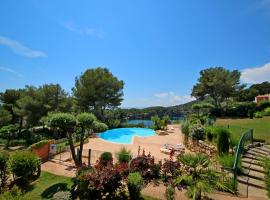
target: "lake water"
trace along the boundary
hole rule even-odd
[[[150,127],[154,125],[153,121],[149,120],[137,120],[133,119],[135,120],[129,120],[128,119],[127,124],[137,124],[142,123],[146,126],[144,127]]]

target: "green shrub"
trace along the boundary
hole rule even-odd
[[[134,127],[140,128],[144,128],[147,126],[143,123],[131,124],[126,123],[122,123],[118,126],[121,128],[136,128]]]
[[[235,135],[234,134],[230,134],[230,142],[229,140],[230,145],[229,143],[231,150],[232,148],[233,154],[234,152],[235,151],[237,146],[239,142],[239,138]]]
[[[38,142],[33,144],[28,147],[29,150],[37,149],[43,146],[44,146],[44,145],[49,143],[49,140],[42,140]]]
[[[213,128],[209,126],[205,126],[204,129],[205,133],[207,137],[207,140],[210,142],[212,142],[214,137]]]
[[[131,152],[124,147],[116,154],[116,158],[117,157],[119,163],[128,163],[131,159]]]
[[[99,121],[94,121],[93,123],[94,127],[94,131],[98,133],[103,132],[107,130],[108,130],[108,126],[104,123],[98,122]]]
[[[219,162],[223,167],[228,169],[228,168],[232,169],[234,167],[234,163],[235,157],[236,156],[228,154],[226,155],[218,156],[217,158]],[[241,160],[239,160],[237,167],[238,172],[241,173],[242,171],[241,164]]]
[[[113,160],[112,153],[110,152],[105,152],[101,154],[100,159],[101,163],[105,164],[112,161]]]
[[[39,159],[36,155],[31,152],[27,151],[17,151],[12,154],[11,153],[10,164],[10,168],[15,177],[16,178],[24,182],[28,183],[29,181],[35,174],[39,169],[41,164]]]
[[[262,112],[255,112],[254,115],[255,118],[262,118],[263,115]]]
[[[227,192],[231,193],[236,194],[237,190],[238,186],[237,188],[238,182],[233,180],[233,178],[229,177],[227,177],[224,173],[224,177],[221,182],[223,186],[224,187],[218,187],[218,190],[223,192]]]
[[[8,165],[9,156],[8,152],[4,151],[0,151],[0,193],[5,189],[7,185],[8,175],[9,174]]]
[[[56,139],[55,144],[64,143],[68,142],[68,139],[66,138],[62,138],[57,140]]]
[[[227,106],[224,112],[225,117],[226,116],[232,116],[245,117],[249,117],[253,115],[252,113],[253,113],[256,107],[256,103],[252,102],[234,102]]]
[[[71,193],[68,191],[60,191],[56,193],[55,193],[52,198],[52,200],[71,200]]]
[[[10,145],[10,141],[14,139],[15,135],[15,133],[16,133],[18,129],[17,126],[16,126],[12,124],[5,126],[3,126],[0,130],[1,137],[6,139],[6,143],[5,147],[7,150]]]
[[[267,108],[270,107],[270,101],[261,101],[257,107],[257,110],[262,111]]]
[[[199,123],[195,123],[197,124],[192,124],[189,128],[189,133],[192,138],[198,140],[203,140],[205,137],[204,127]]]
[[[23,195],[22,191],[16,186],[15,185],[12,189],[7,191],[0,195],[0,200],[28,200],[28,198],[25,198]]]
[[[262,162],[263,167],[265,172],[265,178],[264,176],[265,185],[267,192],[268,197],[270,198],[270,160],[268,157],[266,160],[265,158]]]
[[[127,186],[128,184],[128,188],[130,199],[134,200],[138,200],[140,196],[140,192],[142,188],[143,184],[143,179],[139,172],[133,172],[135,173],[130,173],[128,176],[128,181]]]
[[[27,141],[24,139],[13,139],[15,140],[11,140],[9,144],[9,146],[12,146],[10,147],[15,146],[20,146],[18,145],[26,146],[27,145]]]
[[[169,185],[166,189],[165,196],[166,200],[174,200],[175,198],[175,190],[173,186],[171,185]]]
[[[263,112],[264,116],[270,116],[270,107],[269,107],[265,109],[264,110]]]
[[[181,125],[181,129],[182,133],[188,136],[189,134],[189,124],[187,120],[185,120]]]
[[[115,119],[107,119],[106,122],[107,126],[111,129],[112,128],[118,128],[119,127],[121,122],[119,121],[121,120]]]
[[[217,150],[219,155],[227,154],[229,151],[229,144],[230,132],[226,129],[220,128],[216,128],[215,131],[217,135]]]

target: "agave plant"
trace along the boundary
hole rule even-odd
[[[203,194],[208,194],[212,192],[216,189],[220,189],[230,191],[230,190],[223,182],[221,178],[222,174],[210,168],[209,169],[210,164],[210,160],[205,155],[199,154],[186,154],[178,157],[178,160],[184,165],[182,174],[175,179],[175,184],[179,186],[187,189],[187,196],[195,200],[200,200]]]

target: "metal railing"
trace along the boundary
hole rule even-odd
[[[237,148],[235,155],[235,158],[233,168],[234,181],[236,184],[238,172],[238,168],[237,167],[242,155],[245,148],[245,146],[247,143],[248,142],[252,143],[253,141],[253,129],[250,129],[248,130],[242,134],[242,135],[238,143]]]

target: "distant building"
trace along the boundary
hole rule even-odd
[[[263,95],[259,95],[255,97],[255,102],[258,103],[262,101],[270,101],[270,94],[267,94]]]

